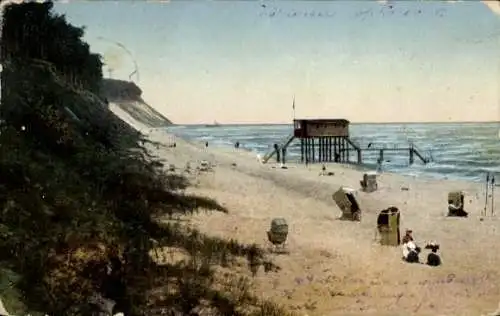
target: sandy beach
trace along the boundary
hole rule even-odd
[[[363,173],[348,166],[327,165],[328,171],[335,172],[335,176],[319,176],[322,164],[312,165],[288,164],[288,169],[281,169],[274,163],[262,164],[258,162],[255,153],[229,148],[206,147],[202,144],[190,143],[159,130],[149,132],[150,139],[169,145],[175,138],[176,148],[161,147],[154,149],[166,166],[173,163],[181,174],[188,162],[193,168],[204,159],[214,165],[213,172],[206,172],[190,177],[194,185],[187,191],[213,198],[229,209],[229,214],[201,212],[190,218],[190,224],[210,235],[236,239],[246,243],[256,243],[266,248],[270,246],[266,234],[273,217],[284,217],[289,223],[288,254],[269,254],[282,269],[275,273],[266,273],[261,270],[253,280],[254,290],[264,298],[273,300],[302,315],[481,315],[490,313],[497,308],[500,294],[498,263],[500,259],[497,242],[500,238],[498,218],[489,215],[480,221],[480,213],[484,206],[484,185],[459,181],[423,179],[383,173],[378,177],[379,189],[373,193],[356,192],[363,213],[361,223],[337,220],[341,213],[331,196],[341,185],[358,189]],[[440,252],[444,265],[434,268],[424,265],[404,263],[401,259],[401,247],[380,246],[377,238],[376,221],[378,213],[389,206],[397,206],[401,212],[401,230],[411,228],[417,243],[422,246],[428,241],[437,241],[441,246]],[[447,211],[447,193],[453,190],[466,190],[465,208],[470,214],[469,218],[449,218],[445,216]],[[424,250],[420,259],[424,262],[428,251]],[[239,273],[251,275],[242,268]]]

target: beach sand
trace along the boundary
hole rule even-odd
[[[326,166],[335,176],[319,176],[321,164],[311,165],[287,164],[288,169],[281,169],[274,163],[260,164],[254,153],[230,148],[206,147],[202,144],[190,143],[178,138],[176,148],[159,147],[154,149],[167,166],[173,163],[181,173],[188,161],[194,169],[203,159],[214,164],[214,171],[202,173],[191,178],[194,185],[187,191],[216,199],[229,210],[229,214],[201,212],[189,218],[191,224],[209,235],[236,239],[241,242],[258,244],[269,249],[266,232],[273,217],[284,217],[290,225],[287,246],[288,254],[269,254],[282,269],[278,272],[266,273],[261,269],[253,280],[254,291],[262,297],[276,302],[301,315],[486,315],[497,308],[500,297],[500,254],[498,243],[500,239],[500,219],[489,215],[481,221],[480,214],[484,206],[484,184],[460,181],[424,179],[383,173],[378,177],[379,189],[372,193],[357,192],[357,198],[363,211],[361,223],[337,220],[341,213],[331,196],[341,185],[358,189],[363,172],[344,166],[332,164]],[[411,228],[417,243],[423,247],[427,241],[437,241],[441,246],[442,266],[433,268],[424,265],[404,263],[401,259],[401,247],[380,246],[376,234],[376,221],[378,213],[389,206],[397,206],[401,212],[401,230]],[[466,190],[465,208],[470,214],[469,218],[447,218],[447,193],[453,190]],[[153,130],[148,134],[151,139],[168,145],[175,137],[160,130]],[[425,261],[428,250],[421,253],[421,261]],[[495,200],[500,201],[500,197],[495,192]],[[242,269],[240,273],[252,274]]]

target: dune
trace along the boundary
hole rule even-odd
[[[322,165],[308,166],[289,164],[288,169],[272,168],[273,164],[260,164],[252,153],[231,148],[214,148],[176,138],[177,148],[151,148],[158,156],[181,169],[188,163],[194,166],[204,160],[213,163],[215,172],[199,173],[195,180],[198,185],[188,188],[190,192],[214,198],[230,210],[228,214],[212,213],[201,213],[190,218],[190,224],[208,234],[269,247],[266,234],[273,217],[284,217],[290,225],[287,247],[289,254],[269,254],[282,269],[274,274],[259,271],[253,282],[254,291],[303,315],[468,315],[483,315],[496,309],[499,300],[500,252],[496,251],[500,234],[498,218],[489,215],[480,221],[480,213],[484,206],[484,188],[481,184],[462,181],[420,179],[392,174],[379,175],[379,189],[373,193],[356,192],[363,212],[361,223],[337,220],[341,212],[330,196],[342,185],[358,188],[363,173],[345,166],[327,165],[328,170],[334,172],[336,176],[318,177]],[[377,240],[376,219],[379,211],[390,206],[397,206],[401,212],[402,230],[412,227],[417,243],[423,246],[430,240],[440,243],[443,266],[434,268],[424,265],[403,263],[400,247],[381,246]],[[445,216],[447,211],[447,193],[453,190],[467,191],[466,210],[470,212],[470,218],[449,218]],[[158,128],[148,135],[152,140],[166,143],[171,141],[173,136]],[[421,257],[422,262],[428,252],[424,251]],[[238,273],[251,275],[242,269]]]

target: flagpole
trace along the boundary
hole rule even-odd
[[[295,122],[295,94],[293,97],[293,102],[292,106],[293,112],[293,119]]]

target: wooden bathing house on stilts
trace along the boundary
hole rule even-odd
[[[350,163],[350,152],[356,152],[357,162],[361,164],[361,149],[349,139],[349,121],[345,119],[298,119],[294,121],[294,137],[300,139],[301,157],[301,162],[309,163],[326,162]]]
[[[386,144],[369,144],[367,148],[362,148],[351,139],[349,133],[349,121],[345,119],[294,119],[293,132],[289,135],[280,143],[274,144],[273,149],[266,154],[260,161],[264,164],[275,155],[278,162],[285,163],[287,147],[296,139],[300,140],[301,163],[323,163],[327,162],[346,163],[354,163],[363,164],[362,151],[375,151],[379,152],[379,161],[384,161],[384,152],[404,151],[409,153],[409,165],[413,164],[415,155],[425,164],[432,160],[423,156],[418,148],[411,142],[403,147],[397,146],[389,146]],[[355,161],[351,161],[351,153],[355,153]]]
[[[287,137],[281,145],[275,144],[272,150],[263,157],[262,162],[266,163],[272,156],[276,155],[278,162],[285,162],[286,152],[287,147],[296,139],[300,139],[301,162],[306,163],[331,162],[346,163],[350,163],[350,153],[355,151],[357,159],[356,163],[362,163],[361,150],[353,141],[349,139],[349,121],[345,119],[294,119],[294,126],[293,133]]]

